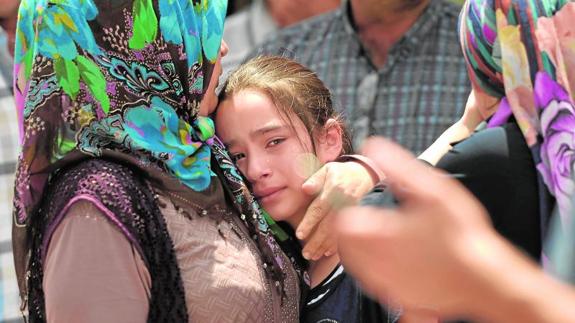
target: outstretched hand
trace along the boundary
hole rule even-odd
[[[471,298],[479,287],[475,285],[476,281],[468,279],[466,275],[474,258],[485,256],[485,252],[491,249],[494,233],[484,209],[476,199],[457,182],[441,172],[433,169],[417,160],[408,152],[397,145],[383,139],[370,139],[363,152],[374,161],[386,175],[395,196],[399,201],[399,207],[392,209],[365,207],[346,208],[337,219],[336,234],[339,238],[339,253],[346,269],[360,281],[366,290],[381,299],[391,298],[408,307],[437,310],[441,313],[456,314],[455,310],[466,297]]]
[[[332,162],[326,164],[303,184],[302,188],[305,193],[316,197],[309,206],[304,217],[296,231],[297,239],[308,239],[302,253],[307,260],[316,260],[325,255],[329,256],[337,252],[337,238],[333,231],[333,220],[335,213],[343,207],[353,205],[373,187],[374,183],[369,171],[361,164],[354,162]]]

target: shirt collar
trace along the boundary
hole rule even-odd
[[[437,24],[441,15],[441,10],[444,5],[443,1],[437,0],[431,0],[426,8],[420,17],[415,23],[397,43],[393,47],[390,51],[389,56],[394,55],[398,50],[400,54],[405,55],[409,54],[414,47],[425,38],[427,33],[433,30],[433,26]],[[344,30],[351,36],[359,40],[359,36],[357,33],[353,20],[351,4],[350,0],[343,0],[340,8],[339,9],[340,19],[343,19]]]
[[[407,32],[404,36],[398,43],[399,44],[406,42],[412,45],[416,45],[424,39],[426,38],[427,33],[433,30],[433,26],[437,24],[441,15],[441,10],[443,5],[443,1],[435,0],[431,0],[429,4],[420,17],[415,23]]]
[[[344,20],[343,21],[344,28],[347,33],[353,36],[356,36],[356,33],[352,19],[351,4],[349,0],[343,0],[340,6],[338,14],[340,15],[340,19]]]

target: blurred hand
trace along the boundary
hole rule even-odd
[[[365,207],[346,208],[337,219],[336,229],[339,240],[339,253],[346,270],[359,280],[365,290],[382,300],[389,298],[396,300],[408,308],[428,309],[449,315],[456,314],[461,302],[469,302],[475,296],[474,292],[482,287],[469,274],[476,258],[488,257],[493,245],[495,235],[484,209],[458,182],[416,160],[409,152],[384,139],[370,139],[363,152],[374,161],[386,175],[392,190],[400,204],[396,209]]]
[[[337,238],[333,231],[333,219],[336,211],[345,206],[356,204],[374,185],[372,177],[365,167],[355,162],[332,162],[326,164],[303,184],[302,189],[305,193],[316,197],[312,202],[296,231],[297,238],[302,240],[308,239],[302,253],[307,260],[316,260],[325,255],[329,256],[335,253],[337,249]]]

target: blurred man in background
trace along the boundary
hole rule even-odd
[[[367,135],[376,134],[392,138],[416,153],[423,151],[446,129],[461,116],[470,88],[463,56],[459,44],[457,24],[460,6],[446,0],[345,0],[337,10],[282,30],[268,40],[253,56],[260,54],[278,54],[290,57],[313,69],[333,92],[336,105],[345,116],[353,133],[355,148]]]
[[[227,43],[230,49],[228,55],[222,59],[223,70],[227,74],[240,64],[246,57],[251,52],[265,40],[269,36],[280,29],[294,24],[309,18],[335,9],[339,6],[341,0],[254,0],[248,7],[226,18],[224,30],[224,39]]]

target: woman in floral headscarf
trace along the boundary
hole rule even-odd
[[[475,193],[486,206],[498,230],[538,258],[550,213],[556,205],[564,222],[571,220],[567,218],[571,206],[569,196],[573,194],[575,186],[573,179],[575,160],[575,109],[574,105],[575,75],[575,3],[568,0],[541,0],[537,1],[499,0],[484,1],[468,0],[464,5],[460,19],[461,39],[473,90],[470,96],[463,118],[449,129],[420,157],[434,164],[440,159],[438,167],[464,175],[463,183]],[[482,120],[487,120],[488,129],[480,131],[451,149],[450,144],[468,137]]]
[[[88,0],[66,1],[26,0],[21,3],[16,50],[15,85],[21,129],[22,152],[19,159],[14,204],[14,251],[20,289],[31,321],[111,322],[118,321],[183,322],[190,320],[204,322],[249,321],[294,322],[298,321],[301,269],[298,265],[299,253],[281,250],[259,208],[214,132],[212,121],[206,116],[217,102],[213,91],[221,71],[220,59],[228,50],[221,40],[226,1],[222,0]]]

